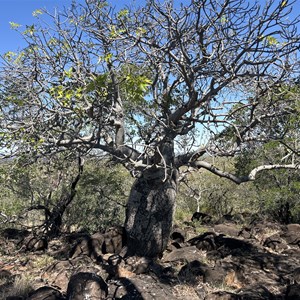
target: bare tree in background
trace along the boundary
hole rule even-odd
[[[265,7],[253,1],[235,0],[209,0],[193,1],[188,5],[176,5],[171,1],[163,2],[150,0],[141,8],[128,7],[121,10],[114,9],[103,1],[87,0],[85,5],[74,5],[63,12],[51,13],[39,10],[33,13],[41,21],[36,25],[23,27],[11,22],[12,27],[20,31],[29,46],[18,53],[9,52],[4,55],[1,72],[1,144],[5,155],[39,157],[63,151],[74,151],[83,156],[92,151],[111,155],[115,161],[124,165],[136,178],[129,197],[125,225],[128,241],[128,255],[134,254],[154,257],[160,255],[166,247],[171,229],[180,167],[187,166],[194,169],[205,168],[218,175],[240,183],[255,179],[256,173],[262,170],[278,168],[299,168],[296,160],[281,164],[258,166],[248,176],[238,177],[216,167],[205,160],[208,154],[215,156],[233,156],[252,143],[263,143],[273,139],[284,139],[284,130],[271,131],[272,127],[282,116],[299,113],[299,100],[292,91],[289,97],[280,97],[280,89],[293,87],[299,74],[299,64],[298,60],[300,39],[297,29],[300,17],[292,18],[292,8],[295,1],[267,1]],[[185,152],[179,152],[179,143],[184,143]],[[277,88],[278,94],[274,97]]]

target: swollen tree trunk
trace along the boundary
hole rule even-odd
[[[171,232],[173,215],[175,208],[175,201],[177,189],[177,183],[178,171],[175,169],[169,170],[169,174],[165,174],[166,170],[158,169],[154,170],[149,169],[144,172],[140,178],[136,179],[131,191],[128,202],[126,214],[125,229],[126,229],[128,250],[127,255],[134,255],[152,257],[156,257],[161,256],[162,252],[166,249],[169,237]]]

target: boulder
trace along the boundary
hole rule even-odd
[[[32,235],[27,236],[22,243],[25,247],[25,250],[34,252],[37,251],[44,251],[46,250],[48,246],[48,242],[46,237],[42,236],[37,236],[30,234]]]
[[[177,228],[173,230],[170,236],[170,239],[174,242],[180,243],[178,244],[184,243],[184,242],[186,238],[186,232],[183,230],[179,228]]]
[[[292,275],[294,283],[300,284],[300,267],[296,267],[298,268],[295,268]]]
[[[241,300],[259,300],[274,299],[274,295],[265,287],[262,285],[255,285],[253,286],[249,286],[238,294]]]
[[[201,257],[201,255],[199,251],[196,246],[188,246],[190,247],[179,248],[181,249],[176,249],[171,252],[167,253],[165,253],[162,259],[162,262],[167,262],[182,261],[189,262],[200,259]]]
[[[231,254],[237,254],[249,252],[253,250],[253,246],[250,243],[240,239],[235,238],[227,237],[222,234],[218,235],[212,232],[207,232],[203,234],[192,239],[188,241],[191,245],[195,245],[199,250],[209,251],[214,252],[214,256],[218,256],[223,258]]]
[[[92,235],[84,234],[78,237],[78,239],[70,252],[70,257],[74,258],[79,256],[86,255],[92,258],[98,260],[104,254],[110,253],[111,254],[120,254],[125,244],[125,233],[123,227],[111,227],[104,233],[97,232]]]
[[[36,290],[28,296],[27,300],[60,300],[64,299],[63,294],[62,296],[61,292],[54,288],[48,286],[45,286],[41,287]]]
[[[196,285],[199,281],[203,282],[204,280],[204,275],[208,268],[209,267],[205,264],[197,260],[195,260],[188,263],[182,267],[178,274],[178,277],[180,281],[186,283]]]
[[[215,267],[207,267],[204,273],[204,280],[202,280],[206,283],[214,285],[222,285],[224,282],[226,276],[226,272],[223,268],[219,266],[215,266]]]
[[[42,280],[47,283],[54,286],[59,287],[62,291],[66,291],[67,289],[68,283],[70,279],[73,266],[69,260],[64,260],[66,261],[59,261],[54,263],[47,267],[41,275]]]
[[[84,299],[97,300],[106,299],[108,292],[108,287],[104,280],[99,276],[93,273],[81,272],[72,276],[69,282],[67,290],[67,300],[80,300]]]
[[[112,253],[119,254],[121,251],[126,242],[125,235],[125,231],[123,227],[113,227],[109,229],[103,234],[104,240],[104,241],[102,245],[102,252],[103,254],[108,253]]]
[[[191,220],[192,222],[197,221],[198,221],[202,224],[209,224],[211,222],[212,218],[210,215],[200,212],[195,212],[192,217]]]
[[[240,300],[239,296],[233,293],[228,292],[224,291],[219,291],[207,295],[204,299],[207,300]]]
[[[285,298],[285,300],[300,300],[300,284],[299,284],[295,283],[297,284],[288,285],[287,288]]]
[[[285,240],[288,245],[298,247],[296,248],[300,247],[300,225],[298,224],[288,224],[285,229],[280,235],[281,238]]]
[[[234,224],[218,224],[214,226],[214,230],[215,232],[223,234],[228,236],[237,237],[239,236],[241,230]]]
[[[300,234],[300,224],[288,224],[286,227],[286,231],[293,232],[298,232],[296,233]]]
[[[282,251],[288,248],[285,241],[280,236],[277,232],[276,234],[270,236],[265,239],[263,243],[263,246],[271,249],[275,251]]]
[[[207,232],[205,233],[200,235],[196,237],[191,239],[188,241],[191,245],[195,245],[197,249],[207,251],[209,251],[217,249],[217,245],[215,244],[215,240],[216,234],[213,232]]]
[[[121,278],[110,283],[108,299],[137,300],[163,300],[161,299],[176,300],[183,299],[182,297],[180,298],[174,296],[174,291],[171,285],[160,282],[151,276],[142,274],[139,276],[133,277],[129,279],[127,278]]]
[[[6,239],[19,240],[19,241],[23,239],[29,235],[31,233],[27,230],[23,229],[9,228],[5,228],[5,229],[1,231],[1,236],[5,238]]]

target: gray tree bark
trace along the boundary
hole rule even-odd
[[[178,172],[175,168],[171,170],[166,178],[163,170],[153,170],[149,169],[143,173],[141,177],[136,180],[132,188],[127,206],[125,226],[127,237],[127,242],[128,248],[127,255],[134,255],[150,257],[160,257],[166,248],[172,227],[172,221],[175,208],[175,203],[178,181]]]

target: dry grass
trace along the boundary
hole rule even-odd
[[[15,255],[13,256],[1,256],[1,259],[6,262],[7,266],[7,271],[5,270],[5,266],[1,269],[0,276],[0,299],[5,299],[10,296],[15,296],[22,297],[25,299],[27,299],[28,294],[36,289],[40,284],[39,279],[41,270],[46,267],[50,266],[55,260],[54,258],[46,254],[32,255],[34,254],[29,254],[26,256]],[[25,263],[25,266],[22,265],[22,262]]]
[[[195,288],[189,285],[180,283],[182,284],[175,285],[173,291],[174,289],[174,296],[179,299],[197,300],[199,300],[199,295],[196,293]]]
[[[266,227],[266,228],[263,233],[254,234],[254,236],[261,244],[268,238],[280,232],[280,230],[276,229],[271,229],[273,228]]]
[[[224,282],[221,284],[217,284],[213,285],[213,284],[210,285],[211,291],[210,291],[211,293],[215,292],[226,291],[224,292],[236,293],[236,290],[238,289],[229,286]]]
[[[0,293],[0,299],[6,299],[6,297],[13,296],[17,296],[25,298],[29,295],[28,294],[34,290],[33,288],[34,278],[30,275],[25,273],[25,274],[20,275],[15,277],[15,281],[11,284],[7,284],[7,288],[4,288]]]
[[[32,265],[34,269],[35,268],[42,269],[42,268],[50,266],[56,260],[53,257],[46,254],[44,254],[39,256],[33,261]]]

